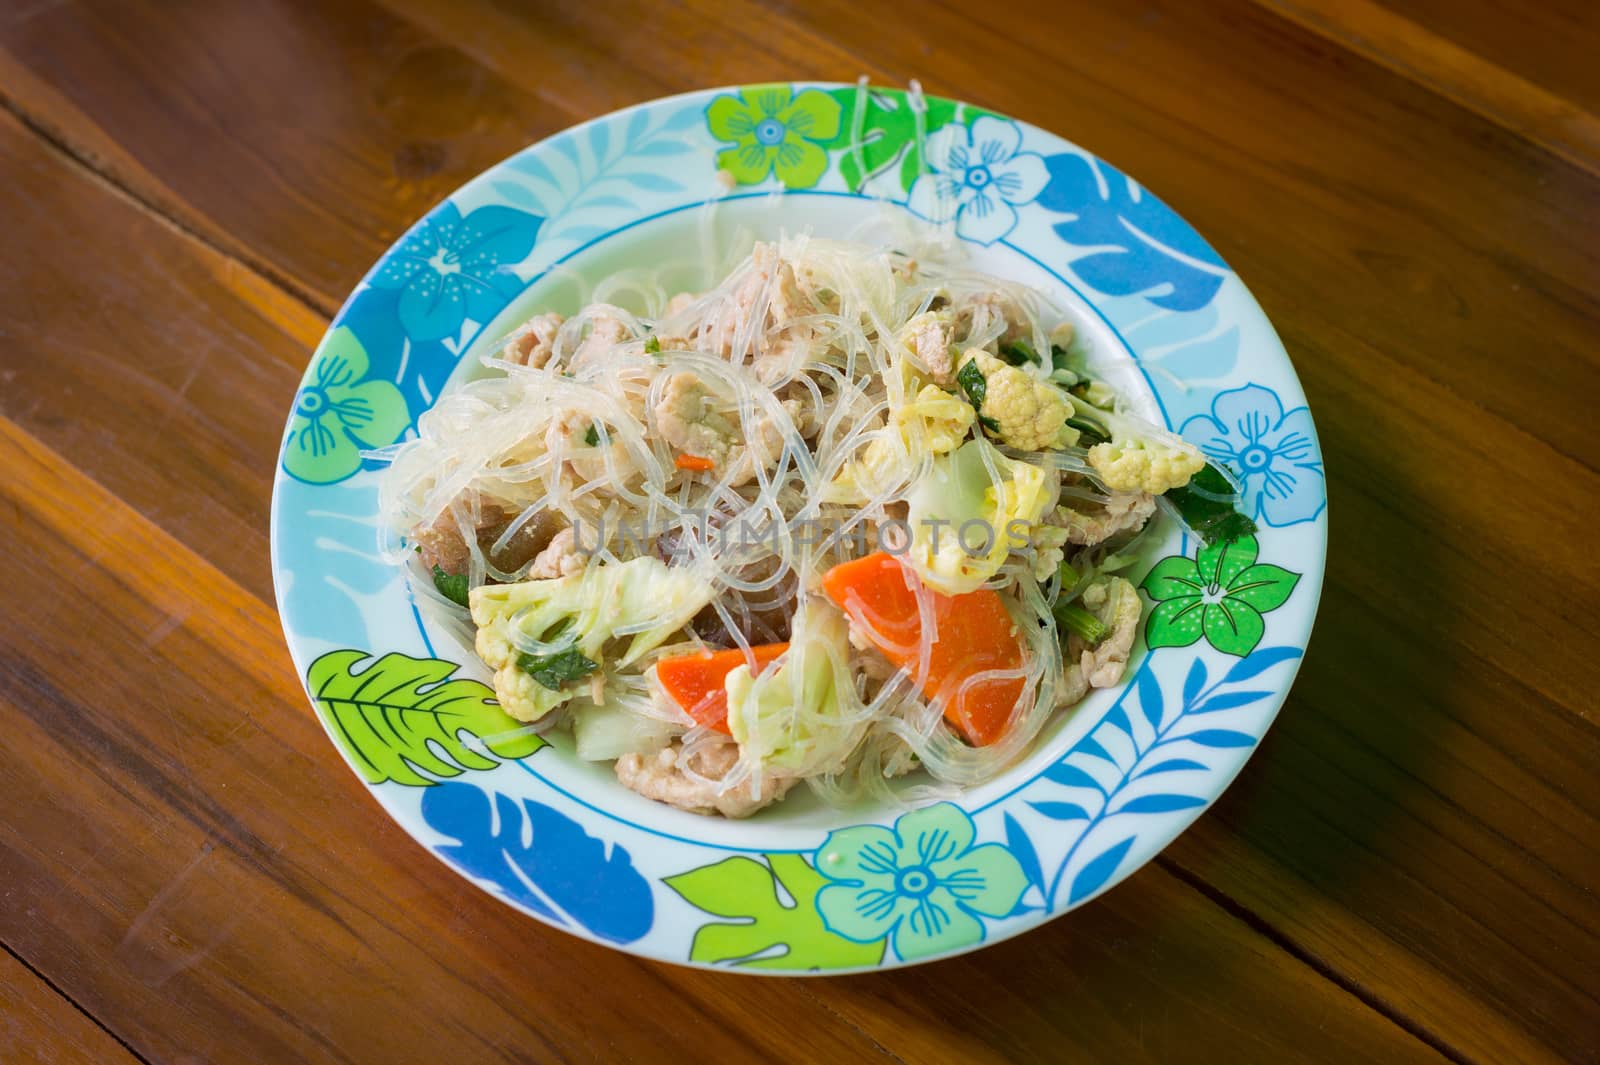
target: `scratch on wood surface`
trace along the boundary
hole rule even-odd
[[[195,854],[151,899],[131,922],[115,949],[115,954],[127,967],[129,972],[148,987],[159,988],[175,976],[198,963],[229,936],[240,919],[240,912],[230,909],[230,916],[209,926],[207,933],[199,942],[191,942],[164,921],[168,913],[195,912],[194,900],[183,898],[192,891],[191,883],[204,868],[217,846],[209,836]]]

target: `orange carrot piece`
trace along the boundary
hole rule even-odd
[[[1025,688],[1022,678],[979,681],[960,693],[960,685],[978,671],[1021,669],[1025,661],[1024,648],[1013,621],[996,591],[985,588],[955,596],[930,591],[934,627],[923,694],[930,698],[946,697],[945,718],[976,746],[994,743],[1002,734]],[[888,553],[878,552],[834,566],[823,577],[823,589],[832,601],[847,612],[861,631],[896,667],[917,669],[922,632],[916,594],[918,580],[914,572]]]
[[[715,652],[707,651],[663,658],[656,665],[657,678],[663,689],[700,725],[726,733],[730,732],[727,722],[728,703],[724,683],[729,673],[748,662],[744,653],[739,647]],[[790,644],[783,642],[753,646],[751,650],[758,673],[787,650]]]
[[[709,471],[715,469],[716,463],[712,458],[685,454],[678,454],[675,459],[675,466],[679,469],[693,471]]]

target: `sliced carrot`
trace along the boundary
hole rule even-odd
[[[729,734],[727,715],[728,704],[724,685],[728,674],[749,660],[740,648],[713,652],[707,651],[663,658],[656,663],[657,678],[663,689],[700,725]],[[789,644],[785,642],[752,646],[751,651],[758,672],[788,650]]]
[[[930,698],[945,697],[945,718],[978,747],[992,743],[1002,735],[1025,688],[1022,678],[983,680],[960,690],[967,678],[982,671],[1021,669],[1026,656],[1013,622],[997,592],[986,588],[955,596],[930,591],[934,631],[928,634],[928,668],[922,693]],[[834,566],[823,577],[823,589],[832,601],[850,615],[861,632],[896,666],[917,670],[923,635],[917,597],[918,580],[914,572],[888,553],[878,552]]]
[[[678,454],[675,459],[675,466],[679,469],[693,471],[707,471],[715,469],[716,464],[713,458],[685,454]]]

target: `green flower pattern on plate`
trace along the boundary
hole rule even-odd
[[[842,112],[838,101],[821,90],[807,89],[795,95],[788,85],[763,85],[741,88],[736,95],[718,95],[706,109],[708,129],[716,139],[735,145],[718,153],[717,168],[728,172],[739,185],[753,185],[764,181],[773,172],[788,189],[813,188],[828,169],[828,154],[821,145],[838,136]]]
[[[830,931],[861,944],[888,938],[897,957],[908,961],[967,947],[984,939],[983,917],[1000,918],[1013,912],[1030,882],[1017,859],[1004,845],[991,843],[974,846],[975,829],[971,818],[957,806],[948,801],[902,815],[892,829],[877,824],[832,831],[816,854],[815,869],[834,882],[818,891],[816,906]]]
[[[365,380],[369,367],[368,354],[351,329],[342,326],[331,333],[318,352],[298,394],[283,460],[285,471],[301,481],[319,484],[333,483],[349,477],[361,467],[361,448],[378,448],[394,442],[411,423],[408,408],[402,393],[391,381]]]
[[[1149,648],[1191,646],[1203,636],[1217,651],[1241,657],[1250,653],[1264,637],[1265,624],[1262,615],[1284,605],[1299,580],[1299,575],[1276,565],[1257,563],[1258,541],[1253,535],[1226,543],[1202,546],[1194,559],[1174,555],[1159,561],[1142,583],[1143,589],[1157,604],[1147,618],[1146,641]]]

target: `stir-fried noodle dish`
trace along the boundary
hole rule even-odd
[[[1032,288],[975,271],[957,249],[934,243],[910,253],[796,235],[760,243],[712,289],[670,295],[646,283],[601,284],[578,314],[534,313],[483,360],[486,373],[449,391],[421,418],[417,435],[387,452],[382,508],[418,600],[475,646],[506,712],[537,730],[569,729],[579,758],[610,763],[623,786],[683,810],[741,818],[781,799],[802,781],[830,803],[890,794],[893,779],[918,770],[946,789],[981,784],[1021,757],[1053,716],[1123,678],[1141,619],[1141,598],[1125,575],[1159,511],[1205,535],[1246,520],[1232,510],[1237,487],[1194,447],[1134,414],[1064,310]],[[625,287],[638,314],[612,304]]]

